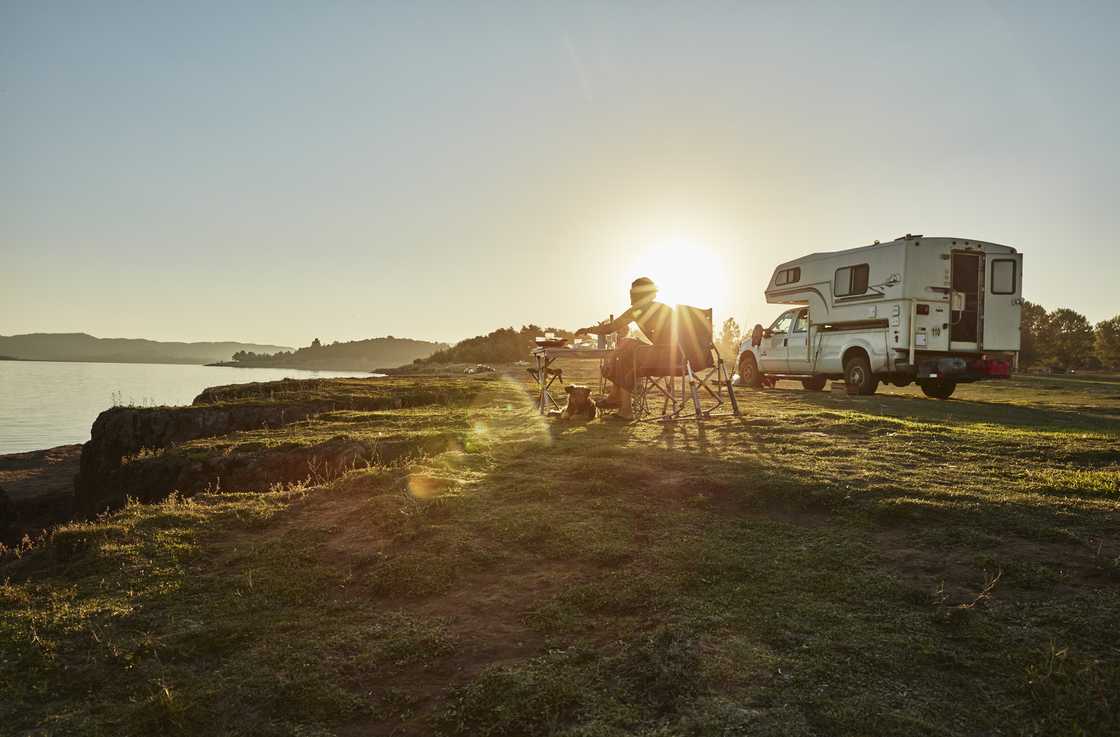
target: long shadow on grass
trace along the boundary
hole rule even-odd
[[[766,428],[761,428],[729,417],[709,428],[691,423],[677,423],[655,428],[592,424],[575,432],[570,428],[556,429],[557,446],[536,462],[549,465],[548,474],[553,481],[578,485],[592,467],[596,476],[617,482],[615,493],[646,495],[652,504],[664,493],[677,498],[703,494],[723,508],[775,513],[788,520],[790,515],[860,515],[869,526],[912,527],[924,532],[932,528],[957,528],[1072,542],[1080,535],[1120,534],[1120,516],[1103,511],[1095,502],[1115,502],[1115,495],[1103,490],[1011,487],[986,489],[966,479],[949,494],[928,488],[924,477],[903,467],[885,481],[846,476],[824,464],[797,467],[788,461],[797,450],[794,440],[786,449],[776,448]],[[728,449],[742,451],[729,456]],[[914,467],[924,464],[915,458]]]
[[[916,421],[933,421],[941,423],[980,423],[1044,431],[1069,432],[1090,432],[1120,434],[1117,423],[1120,413],[1118,408],[1098,407],[1070,410],[1047,407],[1028,407],[1014,403],[961,399],[943,401],[897,395],[883,394],[865,397],[859,396],[834,397],[830,394],[786,389],[740,390],[740,402],[749,412],[752,395],[761,391],[768,402],[778,398],[791,409],[798,407],[816,407],[824,410],[862,412],[885,415]]]
[[[755,443],[766,428],[727,420],[718,425],[553,425],[550,445],[525,448],[491,470],[485,484],[513,556],[581,572],[559,587],[525,603],[524,621],[548,637],[549,647],[537,656],[488,666],[446,691],[431,723],[446,734],[849,734],[865,732],[867,715],[874,714],[876,734],[975,734],[1035,731],[1056,707],[1058,723],[1093,724],[1111,718],[1107,690],[1117,679],[1115,670],[1077,660],[1077,687],[1092,695],[1070,701],[1062,684],[1027,679],[1047,666],[1044,654],[1021,634],[1042,626],[1060,642],[1074,642],[1094,656],[1108,653],[1112,635],[1103,634],[1111,604],[1077,596],[1078,616],[998,610],[974,604],[985,584],[981,564],[939,592],[934,577],[916,582],[901,575],[881,545],[881,530],[899,531],[909,554],[932,562],[980,556],[1003,536],[1101,524],[1086,512],[964,495],[948,504],[918,488],[865,488],[821,470],[789,468],[767,454],[720,455],[722,447]]]

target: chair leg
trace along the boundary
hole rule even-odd
[[[691,397],[697,421],[703,420],[703,413],[698,386],[698,381],[693,372],[690,362],[686,360],[685,364],[686,368],[686,380],[691,393]]]
[[[737,399],[735,395],[732,379],[732,373],[723,359],[717,347],[713,344],[712,349],[716,357],[717,375],[716,377],[717,385],[726,389],[733,416],[742,416]]]
[[[650,392],[657,388],[655,381],[647,377],[643,377],[635,387],[631,407],[635,420],[645,417],[650,411]]]
[[[724,379],[725,385],[734,416],[741,416],[741,413],[736,396],[735,397],[733,382],[731,377],[731,373],[724,365],[722,359],[720,359],[720,364],[723,368]]]

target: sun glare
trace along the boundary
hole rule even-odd
[[[695,241],[683,238],[653,245],[639,255],[633,262],[628,272],[631,279],[647,275],[659,286],[658,300],[667,304],[686,304],[704,308],[722,306],[726,294],[724,268],[720,260],[710,249]]]

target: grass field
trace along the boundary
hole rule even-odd
[[[328,484],[232,490],[129,507],[102,520],[68,525],[48,543],[0,566],[0,732],[13,734],[466,735],[1105,735],[1120,731],[1120,384],[1106,379],[1033,378],[961,387],[952,401],[927,400],[911,389],[888,389],[871,398],[783,389],[740,392],[744,417],[683,424],[557,423],[534,415],[520,376],[487,382],[473,400],[447,411],[362,416],[363,434],[381,422],[394,437],[455,433],[446,451],[352,472]],[[282,443],[259,433],[194,445],[222,453],[223,443]],[[341,434],[354,417],[339,411],[310,430]]]

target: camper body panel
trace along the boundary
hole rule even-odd
[[[1022,258],[1012,247],[968,239],[909,236],[887,243],[828,253],[815,253],[777,266],[766,290],[767,302],[804,306],[783,314],[766,332],[759,346],[747,338],[741,346],[741,357],[750,352],[763,374],[842,377],[849,357],[862,352],[876,377],[900,384],[949,371],[964,381],[987,377],[977,373],[981,357],[997,351],[1010,361],[1019,348]]]
[[[843,370],[843,360],[853,350],[861,350],[867,355],[872,371],[879,373],[891,371],[891,355],[886,335],[882,328],[854,329],[835,331],[824,330],[818,326],[814,333],[814,351],[804,367],[807,374],[839,375]]]

